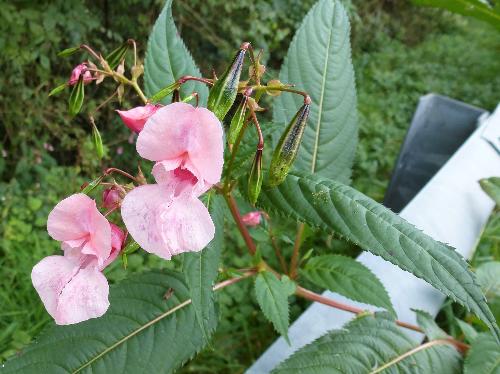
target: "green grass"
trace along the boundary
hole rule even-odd
[[[356,51],[354,57],[357,78],[360,118],[360,142],[354,172],[354,186],[378,200],[382,198],[401,144],[420,96],[429,92],[439,93],[492,110],[497,102],[500,83],[500,70],[497,64],[499,35],[484,25],[462,20],[460,24],[443,34],[428,35],[422,43],[410,47],[394,38],[390,38],[379,32],[369,52]],[[32,339],[50,320],[30,283],[31,267],[44,256],[53,253],[59,245],[49,238],[45,230],[45,223],[48,212],[60,199],[76,190],[83,181],[76,168],[58,167],[52,159],[44,158],[39,166],[25,163],[18,167],[15,179],[7,183],[0,183],[1,218],[0,239],[0,277],[2,284],[0,291],[0,361],[13,354]],[[246,281],[219,292],[221,320],[212,345],[214,349],[207,349],[185,367],[182,372],[203,372],[234,373],[243,372],[277,336],[272,327],[261,314],[254,299],[252,281]],[[246,266],[249,260],[243,249],[243,243],[234,230],[229,226],[225,256],[233,266]],[[130,271],[140,271],[148,267],[169,266],[153,257],[136,254],[129,257]],[[113,282],[122,278],[127,274],[118,263],[108,272]],[[292,307],[292,317],[297,317],[307,304],[302,301]],[[341,247],[334,241],[332,250],[340,251]],[[312,234],[306,246],[311,245],[315,239]],[[325,247],[330,245],[323,240],[318,243]]]

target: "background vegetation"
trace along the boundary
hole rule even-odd
[[[106,144],[107,155],[102,165],[91,160],[92,145],[89,126],[85,116],[69,119],[64,98],[48,98],[51,88],[65,81],[77,60],[56,58],[56,52],[86,41],[104,51],[110,51],[129,36],[136,39],[144,51],[148,33],[162,5],[160,0],[91,1],[75,0],[48,1],[17,1],[0,3],[0,69],[0,135],[2,142],[0,148],[0,306],[0,360],[7,358],[32,339],[50,321],[31,285],[30,274],[32,266],[41,258],[57,250],[57,244],[48,237],[45,228],[47,214],[58,200],[76,190],[79,185],[106,165],[113,163],[132,169],[137,162],[130,134],[111,110],[100,113],[97,121]],[[487,25],[438,10],[418,8],[403,0],[346,0],[353,28],[353,54],[359,98],[360,124],[360,141],[354,171],[354,186],[380,201],[390,178],[390,174],[419,97],[429,92],[437,92],[491,110],[497,105],[500,83],[499,34]],[[210,75],[213,67],[225,63],[244,39],[267,51],[270,78],[280,66],[296,27],[315,0],[193,0],[174,2],[174,14],[179,30],[205,75]],[[251,283],[242,283],[219,294],[222,318],[212,349],[201,354],[183,370],[197,372],[241,372],[275,339],[275,334],[253,303]],[[492,222],[482,243],[478,264],[485,258],[498,260],[499,220],[497,216]],[[245,255],[240,238],[229,226],[225,253],[236,266]],[[336,251],[355,255],[356,249],[330,241],[319,240],[311,232],[306,240],[309,247],[333,247]],[[139,271],[146,266],[166,266],[150,256],[146,257],[137,254],[129,257],[129,271]],[[442,324],[453,330],[449,312],[465,318],[465,311],[449,305],[441,317]],[[94,99],[88,104],[91,109],[105,99],[105,89],[92,87],[88,94]],[[117,281],[126,275],[118,262],[110,270],[110,279]],[[292,310],[292,319],[305,307],[304,302]],[[251,233],[258,242],[263,237],[258,228]],[[251,303],[241,304],[242,299],[252,299]],[[293,239],[280,236],[283,243]],[[491,255],[490,247],[498,248]],[[275,231],[280,235],[279,223]],[[267,243],[261,243],[265,252]]]

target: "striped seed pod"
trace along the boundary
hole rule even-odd
[[[263,179],[262,166],[262,150],[258,149],[255,155],[249,177],[248,184],[248,196],[251,203],[255,204],[260,194]]]
[[[272,157],[269,174],[269,186],[274,187],[282,183],[285,179],[295,160],[298,153],[302,138],[306,125],[310,109],[310,100],[307,96],[305,102],[293,118],[282,135]]]
[[[215,113],[216,116],[222,121],[234,102],[236,98],[241,73],[244,61],[245,53],[249,47],[249,43],[243,43],[233,60],[231,64],[224,73],[214,84],[210,91],[207,104],[207,108]]]

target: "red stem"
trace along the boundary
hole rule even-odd
[[[251,255],[255,255],[256,251],[256,245],[251,237],[247,228],[243,222],[235,200],[231,193],[226,193],[224,196],[232,215],[243,238],[246,244]]]

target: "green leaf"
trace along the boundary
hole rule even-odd
[[[125,57],[126,54],[130,46],[128,42],[124,42],[123,44],[114,50],[105,58],[110,68],[113,70],[118,66]]]
[[[327,374],[338,373],[366,374],[371,373],[402,373],[425,374],[433,373],[446,374],[456,374],[460,369],[460,356],[453,346],[442,341],[415,351],[418,344],[411,339],[391,320],[376,312],[376,315],[363,315],[355,319],[339,330],[334,330],[299,350],[276,368],[273,373]]]
[[[189,359],[204,346],[203,337],[198,327],[193,307],[188,303],[189,293],[181,274],[171,271],[162,272],[152,272],[134,276],[111,288],[110,297],[110,308],[103,317],[68,326],[54,326],[45,331],[38,339],[16,358],[5,363],[2,374],[15,373],[32,374],[45,373],[75,373],[79,372],[106,373],[170,373]],[[212,316],[211,320],[214,324],[216,317]]]
[[[77,115],[80,111],[82,107],[84,99],[84,89],[83,76],[80,76],[78,82],[74,85],[71,93],[69,99],[69,112],[71,116]]]
[[[496,374],[500,373],[500,351],[494,337],[488,333],[481,333],[474,340],[466,356],[464,364],[464,374]]]
[[[57,54],[58,57],[67,57],[72,55],[82,50],[80,48],[78,45],[78,47],[74,47],[65,49],[61,51],[58,53]]]
[[[496,297],[500,297],[500,262],[496,261],[493,261],[482,264],[477,270],[476,273],[477,279],[487,299],[490,300]]]
[[[384,308],[395,315],[395,313],[388,294],[383,285],[379,280],[367,267],[353,259],[342,255],[325,255],[315,257],[309,260],[301,272],[304,275],[312,282],[319,286],[340,294],[353,300],[377,306]]]
[[[173,21],[171,6],[173,0],[167,0],[165,5],[154,26],[152,32],[149,37],[145,61],[145,89],[148,97],[152,96],[166,86],[185,75],[200,76],[200,72],[180,36]],[[199,82],[189,81],[181,87],[181,96],[188,96],[194,91],[198,92],[201,106],[205,105],[208,94],[208,90],[206,86]],[[170,98],[166,98],[161,102],[168,105]]]
[[[472,343],[478,335],[478,332],[469,324],[459,319],[456,319],[456,321],[460,327],[466,339],[469,343]]]
[[[463,15],[472,17],[489,23],[499,29],[500,29],[500,8],[498,4],[494,7],[490,6],[487,1],[475,0],[413,0],[413,3],[423,6],[427,6],[440,8]]]
[[[104,155],[104,149],[101,136],[99,131],[96,126],[95,123],[92,123],[92,138],[96,152],[97,155],[99,159],[102,159]]]
[[[205,340],[208,342],[208,340],[217,325],[211,320],[214,313],[214,296],[213,285],[218,273],[218,269],[220,262],[221,249],[223,245],[224,231],[224,223],[223,206],[224,202],[222,196],[212,193],[208,195],[207,209],[208,208],[215,226],[215,237],[202,251],[198,252],[185,253],[183,259],[183,273],[185,276],[197,321]]]
[[[320,0],[308,13],[292,42],[279,76],[280,81],[296,85],[298,89],[306,91],[311,97],[312,101],[310,113],[299,153],[294,165],[295,169],[315,173],[347,183],[350,179],[353,160],[357,143],[357,124],[356,93],[349,38],[350,29],[348,17],[339,0]],[[273,121],[281,124],[285,128],[304,101],[301,96],[283,92],[276,100],[273,110]]]
[[[420,310],[414,310],[417,316],[417,323],[422,329],[429,340],[444,339],[448,338],[448,336],[437,324],[430,314],[424,311]]]
[[[497,337],[500,333],[494,317],[490,311],[474,275],[468,268],[466,261],[451,247],[433,239],[385,207],[352,188],[339,182],[315,176],[295,173],[288,176],[284,183],[273,189],[263,189],[259,201],[261,206],[271,213],[294,218],[332,234],[337,233],[368,251],[373,253],[426,281],[434,287],[472,311],[487,324]]]
[[[67,83],[64,83],[60,85],[51,90],[48,96],[53,96],[59,94],[61,92],[68,86]]]
[[[287,276],[283,276],[280,281],[272,272],[263,271],[265,272],[260,272],[255,281],[255,290],[257,300],[262,311],[266,318],[272,322],[277,332],[281,334],[289,344],[288,332],[289,322],[289,310],[288,297],[295,292],[295,284]]]
[[[500,206],[500,177],[492,177],[488,178],[482,179],[479,182],[482,188],[495,202],[497,206]]]

